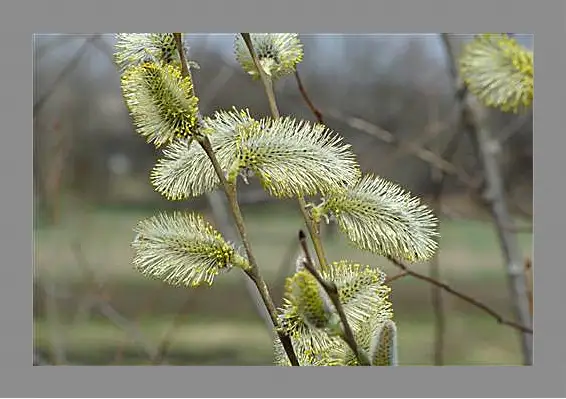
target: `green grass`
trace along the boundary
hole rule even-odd
[[[272,365],[272,349],[270,336],[260,322],[188,317],[170,336],[170,345],[165,358],[166,364],[193,365]],[[517,342],[512,331],[478,314],[469,315],[453,312],[448,317],[445,363],[449,365],[511,365],[520,362]],[[62,326],[59,337],[70,362],[81,364],[148,364],[150,359],[145,353],[142,346],[132,339],[132,335],[103,319],[94,319],[87,322]],[[397,317],[399,336],[400,365],[426,365],[432,363],[432,324],[422,315],[401,315]],[[151,348],[157,348],[171,329],[172,322],[169,318],[145,317],[136,324],[144,343]],[[35,343],[48,357],[52,351],[50,325],[44,320],[38,320],[35,326]]]
[[[74,242],[80,243],[84,257],[99,272],[107,276],[117,277],[121,275],[135,277],[131,267],[131,256],[130,243],[133,237],[133,229],[138,221],[154,214],[159,211],[117,211],[105,209],[87,213],[66,213],[58,226],[37,229],[35,237],[36,259],[36,270],[39,275],[44,272],[63,278],[73,278],[81,275],[77,267],[77,260],[71,247]],[[443,221],[441,225],[441,242],[439,254],[442,260],[443,268],[449,273],[456,270],[458,275],[464,273],[476,277],[480,274],[500,274],[502,269],[502,260],[495,231],[489,224],[471,221]],[[271,206],[254,212],[245,208],[245,216],[251,242],[260,266],[267,278],[276,276],[283,256],[288,250],[291,243],[296,239],[297,231],[303,224],[298,212],[291,212],[285,208]],[[387,268],[387,262],[373,255],[354,249],[344,237],[338,236],[333,240],[327,240],[326,247],[328,258],[332,260],[346,258]],[[519,239],[525,255],[531,253],[532,239],[531,234],[520,234]],[[416,266],[425,269],[424,265]]]
[[[193,298],[180,327],[174,336],[167,361],[172,364],[205,364],[238,365],[270,364],[272,357],[270,337],[255,313],[237,270],[218,278],[213,287],[195,290],[174,288],[144,278],[132,269],[130,243],[133,237],[133,228],[139,220],[154,214],[158,210],[92,209],[81,213],[75,210],[64,213],[60,225],[38,227],[35,232],[35,271],[36,285],[49,278],[64,295],[56,301],[62,319],[59,334],[67,352],[69,362],[83,364],[146,364],[148,359],[131,340],[132,336],[95,312],[93,317],[73,322],[80,300],[91,287],[85,284],[85,276],[80,265],[86,262],[105,289],[105,294],[111,305],[132,322],[156,346],[170,327],[175,313],[188,296]],[[509,314],[508,291],[496,234],[492,226],[483,222],[443,221],[441,225],[441,249],[439,253],[444,281],[486,303],[505,315]],[[447,316],[446,364],[518,364],[520,360],[516,332],[510,328],[500,325],[491,317],[454,297],[444,295]],[[281,262],[302,223],[299,212],[283,207],[268,206],[257,209],[244,208],[244,212],[251,242],[260,266],[276,299],[280,297],[281,276],[289,273],[294,266],[293,260]],[[433,321],[430,306],[431,286],[409,277],[394,281],[392,296],[400,337],[400,358],[402,364],[430,364],[432,357]],[[327,256],[330,260],[349,259],[381,267],[390,275],[399,272],[384,259],[356,250],[341,236],[326,241]],[[36,291],[35,344],[48,355],[52,348],[50,324],[46,319],[44,296],[41,291]],[[530,255],[532,243],[531,234],[520,234],[519,239],[524,255]],[[426,275],[428,267],[425,263],[412,266]],[[80,254],[73,251],[73,244],[80,244]]]

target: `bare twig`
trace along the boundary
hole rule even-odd
[[[454,86],[464,92],[461,102],[461,112],[462,120],[466,127],[466,132],[472,140],[475,153],[477,158],[481,163],[485,178],[486,190],[484,197],[489,205],[498,235],[501,247],[505,260],[508,279],[511,292],[515,316],[520,325],[529,326],[533,323],[530,316],[527,287],[519,245],[515,235],[509,232],[505,227],[512,225],[512,219],[508,211],[502,179],[496,157],[495,142],[490,133],[485,127],[477,109],[472,106],[459,76],[456,65],[456,58],[447,34],[442,34],[441,37]],[[525,365],[532,365],[532,337],[524,332],[520,336]]]
[[[370,366],[371,363],[367,355],[358,347],[352,330],[347,319],[344,309],[340,301],[337,286],[332,282],[326,281],[315,268],[309,253],[306,241],[306,235],[301,229],[299,232],[299,238],[305,257],[304,266],[315,278],[324,290],[333,304],[337,312],[343,327],[343,337],[342,337],[356,356],[359,363],[365,366]]]
[[[206,90],[202,94],[200,98],[200,105],[201,109],[206,109],[207,107],[217,95],[222,88],[228,83],[234,74],[234,71],[232,67],[223,64],[222,68],[216,76],[207,86]]]
[[[510,326],[526,334],[532,334],[533,332],[531,328],[503,318],[500,314],[478,300],[471,297],[456,290],[445,283],[436,280],[428,276],[419,273],[412,270],[407,266],[393,257],[387,257],[392,263],[404,272],[387,281],[391,281],[406,276],[411,276],[437,286],[457,297],[481,309],[493,317],[498,323]]]
[[[282,285],[286,284],[285,283],[285,279],[289,273],[290,267],[293,263],[293,258],[297,253],[297,245],[295,237],[287,246],[286,250],[277,269],[277,276],[274,281],[280,282],[280,280]]]
[[[325,124],[322,112],[315,106],[307,92],[303,84],[298,70],[295,70],[295,77],[300,93],[308,107],[314,115],[317,120],[317,122],[321,124]],[[328,236],[334,236],[336,233],[337,227],[336,223],[332,223],[328,225],[327,232]]]
[[[143,349],[150,359],[155,355],[156,351],[143,336],[137,327],[112,307],[107,301],[103,299],[103,287],[101,283],[97,282],[94,273],[83,254],[80,243],[74,241],[72,248],[78,265],[81,269],[93,288],[93,293],[89,294],[93,297],[94,303],[102,315],[103,315],[117,326],[127,332],[129,336],[133,337]]]
[[[131,323],[138,324],[142,316],[150,313],[154,305],[158,302],[158,298],[163,288],[160,290],[156,290],[146,297],[143,303],[137,312],[137,315]],[[127,341],[125,338],[117,349],[114,358],[114,364],[119,364],[122,358]],[[160,345],[158,345],[157,353],[155,356],[159,356],[159,349]]]
[[[403,271],[393,276],[386,278],[385,283],[386,284],[388,284],[406,276],[410,275],[409,272],[405,271]]]
[[[173,335],[175,331],[179,328],[183,320],[183,316],[188,312],[189,308],[192,304],[195,299],[195,296],[188,296],[175,314],[172,325],[170,327],[165,333],[162,338],[158,346],[155,354],[151,360],[151,364],[156,365],[162,364],[166,356],[168,350],[171,344]]]
[[[441,170],[446,174],[455,176],[469,187],[475,190],[477,187],[477,182],[463,170],[457,167],[453,164],[442,158],[433,152],[413,143],[406,143],[405,146],[408,151],[416,156],[420,159],[436,167]],[[384,129],[363,119],[359,118],[345,116],[342,112],[335,110],[327,110],[326,113],[336,119],[341,120],[353,128],[363,132],[389,144],[402,145],[400,141],[391,133]]]
[[[94,40],[100,35],[96,34],[88,38],[84,42],[79,49],[57,77],[54,82],[46,91],[43,96],[34,102],[33,109],[33,114],[34,118],[35,118],[46,102],[51,96],[57,87],[73,69],[77,66],[79,62],[86,52],[88,48],[88,44]]]
[[[311,111],[312,112],[319,123],[324,124],[323,116],[320,110],[315,107],[302,83],[298,70],[296,70],[294,75],[298,85],[299,90],[304,100]]]

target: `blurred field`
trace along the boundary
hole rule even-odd
[[[142,277],[132,270],[130,243],[133,237],[132,229],[138,220],[155,214],[153,210],[117,208],[94,209],[66,207],[60,223],[56,227],[37,226],[35,234],[35,345],[44,356],[54,360],[58,351],[65,353],[65,361],[77,364],[148,364],[148,358],[130,332],[119,327],[98,312],[81,312],[87,295],[100,285],[102,295],[128,322],[128,328],[135,328],[147,346],[154,348],[169,334],[170,345],[163,363],[193,365],[271,365],[272,355],[269,335],[248,296],[240,274],[236,271],[218,277],[213,287],[190,290],[171,287]],[[444,281],[461,291],[474,296],[504,315],[509,316],[508,290],[496,235],[490,223],[469,221],[443,221],[441,228],[442,236],[440,258]],[[504,365],[521,363],[516,332],[509,327],[498,324],[493,318],[456,298],[444,294],[447,316],[446,363],[462,365]],[[302,223],[299,212],[285,207],[265,206],[244,211],[256,256],[275,298],[279,301],[283,279],[293,269],[293,262],[281,262],[289,253],[290,245]],[[406,277],[393,282],[393,303],[400,336],[400,360],[403,365],[423,365],[432,363],[433,323],[430,295],[431,287],[423,282]],[[381,267],[391,276],[398,271],[386,261],[355,249],[339,236],[327,240],[328,258],[334,260],[345,258]],[[520,234],[520,239],[525,257],[531,254],[532,238],[531,234]],[[184,306],[178,328],[171,330],[175,313]],[[46,301],[45,286],[57,293],[55,301]],[[428,264],[417,264],[414,268],[427,274]],[[87,270],[93,271],[95,284],[89,281]]]

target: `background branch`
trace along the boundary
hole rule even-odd
[[[531,328],[506,319],[488,306],[478,300],[471,297],[456,290],[447,284],[436,280],[430,277],[411,270],[408,266],[394,258],[388,256],[387,258],[396,266],[404,272],[387,280],[387,282],[390,282],[406,276],[411,276],[435,285],[482,310],[495,318],[498,323],[510,326],[526,334],[532,334],[533,332]]]
[[[479,184],[468,173],[429,150],[425,149],[418,145],[413,143],[405,143],[386,130],[378,126],[363,119],[355,117],[350,117],[337,110],[332,109],[325,112],[336,119],[344,122],[354,129],[358,130],[389,144],[399,145],[404,145],[407,151],[424,161],[443,171],[446,174],[456,176],[458,179],[469,187],[475,190]]]
[[[454,87],[463,92],[460,103],[461,107],[461,117],[464,124],[466,133],[470,136],[476,156],[482,166],[485,178],[486,190],[484,197],[490,208],[505,261],[509,287],[511,292],[514,314],[520,325],[531,326],[527,287],[520,248],[515,235],[504,227],[512,225],[513,221],[508,211],[501,174],[496,156],[496,147],[490,133],[483,123],[478,107],[473,107],[464,86],[459,77],[456,58],[448,34],[442,34],[441,38],[445,50]],[[524,364],[532,365],[532,336],[524,332],[520,336]]]

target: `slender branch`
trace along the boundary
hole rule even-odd
[[[249,51],[262,82],[265,87],[266,94],[268,98],[268,101],[271,113],[274,118],[279,118],[280,116],[275,97],[273,87],[273,81],[267,74],[265,70],[262,66],[256,52],[252,42],[251,37],[249,33],[240,33]]]
[[[294,75],[298,85],[299,90],[304,100],[311,111],[315,116],[318,122],[322,124],[324,123],[322,112],[318,109],[315,106],[309,97],[302,83],[298,70],[296,70]]]
[[[76,259],[76,263],[82,270],[85,276],[89,282],[92,288],[92,292],[88,293],[92,296],[94,304],[98,309],[102,315],[129,334],[143,349],[149,358],[152,358],[156,352],[155,348],[148,341],[134,323],[121,314],[104,299],[104,289],[102,283],[96,282],[96,277],[91,266],[84,255],[82,249],[80,242],[76,241],[72,243],[72,249]]]
[[[245,271],[255,284],[266,306],[273,324],[276,328],[278,334],[290,358],[294,355],[296,364],[298,366],[298,361],[295,356],[289,336],[282,334],[279,330],[279,323],[277,317],[277,311],[269,293],[267,285],[263,278],[259,272],[259,268],[248,239],[244,221],[237,199],[235,186],[230,184],[227,180],[215,155],[209,140],[206,136],[201,142],[201,145],[211,161],[216,172],[224,188],[237,228],[242,240],[251,268]]]
[[[248,239],[244,221],[237,199],[237,194],[235,185],[231,185],[227,180],[210,143],[209,139],[206,137],[199,139],[199,143],[208,156],[221,183],[229,203],[231,212],[246,252],[251,268],[245,271],[255,284],[266,307],[274,327],[290,361],[291,365],[295,366],[299,366],[298,360],[294,351],[290,337],[280,331],[276,309],[268,290],[267,285],[259,272],[259,268]],[[190,76],[190,72],[187,65],[183,47],[181,33],[174,33],[178,51],[180,56],[183,76]]]
[[[323,271],[327,266],[327,262],[325,253],[320,234],[319,226],[313,221],[307,209],[305,199],[300,197],[298,199],[300,209],[302,214],[305,221],[306,226],[312,241],[319,264]]]
[[[168,330],[166,331],[157,347],[156,353],[152,356],[151,361],[151,365],[158,365],[162,364],[172,342],[173,333],[175,332],[180,325],[183,319],[182,316],[187,312],[189,308],[195,300],[195,296],[189,296],[185,300],[176,313],[172,324]]]
[[[462,182],[475,191],[477,188],[477,182],[467,173],[450,162],[431,151],[411,142],[407,143],[402,142],[390,132],[380,127],[361,118],[345,116],[342,112],[335,110],[327,110],[325,113],[336,119],[343,121],[351,127],[387,143],[401,146],[402,145],[406,146],[406,150],[422,160],[438,168],[447,174],[455,176]]]
[[[352,330],[347,319],[345,312],[339,297],[338,289],[334,283],[325,280],[314,266],[308,250],[305,233],[301,230],[299,232],[299,238],[301,246],[305,256],[304,266],[315,278],[322,287],[332,302],[337,312],[343,327],[343,337],[342,337],[356,356],[359,363],[365,366],[370,366],[371,363],[367,355],[358,347]]]
[[[301,95],[309,108],[316,118],[318,123],[324,124],[323,113],[317,108],[315,106],[311,100],[303,84],[298,70],[295,70],[295,78]],[[321,243],[320,245],[315,245],[315,251],[317,251],[317,257],[325,259],[323,248]],[[331,230],[328,231],[333,235],[336,229],[336,224],[334,223],[328,226],[331,226]],[[309,229],[309,233],[312,237],[311,231],[310,231],[312,227],[307,224],[307,228]],[[303,205],[300,206],[303,208]],[[307,217],[310,219],[310,216]],[[317,233],[320,235],[320,232]]]
[[[288,243],[287,248],[284,254],[281,259],[280,263],[277,268],[277,276],[274,280],[281,283],[283,287],[285,284],[285,280],[289,273],[290,267],[296,257],[297,251],[296,240],[294,237],[293,240]]]
[[[411,276],[437,286],[457,297],[481,309],[493,317],[498,323],[510,326],[518,330],[527,334],[532,334],[533,330],[529,327],[507,320],[488,306],[477,300],[467,295],[456,290],[447,284],[436,280],[428,276],[419,273],[412,270],[407,266],[395,258],[388,256],[387,258],[396,266],[404,272],[387,280],[392,281],[405,276]]]
[[[51,96],[57,87],[65,78],[78,64],[81,59],[85,54],[88,49],[88,44],[95,40],[99,35],[95,34],[87,38],[73,57],[57,77],[54,82],[46,91],[43,96],[38,99],[33,105],[33,114],[34,118],[43,107],[46,102]]]
[[[442,34],[441,38],[447,57],[448,65],[454,86],[464,91],[461,103],[461,118],[466,127],[466,132],[472,140],[474,150],[476,157],[481,164],[485,178],[485,185],[486,191],[484,196],[489,205],[505,261],[509,287],[511,292],[515,316],[520,324],[530,326],[532,322],[529,311],[528,290],[523,267],[523,263],[518,242],[516,236],[508,231],[505,227],[511,225],[512,221],[505,198],[505,194],[501,174],[494,147],[494,140],[488,130],[483,125],[483,121],[477,110],[470,104],[465,87],[462,83],[457,70],[455,54],[447,34]],[[532,365],[532,337],[523,332],[520,337],[525,365]]]
[[[410,273],[406,271],[401,272],[391,277],[387,278],[386,277],[385,284],[388,284],[406,276],[410,275]]]
[[[173,33],[176,43],[177,49],[179,54],[181,66],[181,73],[183,77],[187,77],[190,76],[190,72],[186,58],[183,46],[182,39],[182,34],[180,33]],[[194,85],[192,85],[192,95],[195,96]]]
[[[273,81],[266,73],[262,66],[255,50],[249,33],[241,33],[243,39],[248,49],[257,69],[264,87],[267,96],[272,117],[276,119],[280,117],[280,116],[274,92]],[[300,209],[306,224],[306,226],[314,246],[320,266],[322,269],[326,268],[327,263],[319,230],[314,224],[307,209],[305,199],[299,196],[298,200]]]

